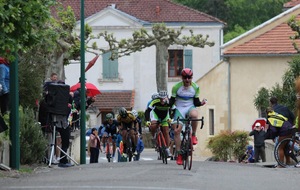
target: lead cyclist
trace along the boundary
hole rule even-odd
[[[184,119],[186,115],[192,119],[198,119],[198,112],[196,108],[205,104],[207,100],[203,100],[202,103],[199,98],[200,90],[199,86],[194,82],[192,81],[193,75],[193,71],[188,68],[184,68],[181,73],[182,81],[177,83],[173,86],[170,101],[171,107],[174,103],[176,106],[174,117],[174,122],[172,126],[174,130],[174,138],[176,149],[177,155],[176,163],[181,166],[183,163],[181,152],[181,143],[180,134],[182,130],[183,123],[181,121],[178,126],[176,121],[178,117]],[[196,145],[198,142],[196,134],[198,123],[197,121],[192,121],[191,126],[192,124],[192,139],[193,145]]]

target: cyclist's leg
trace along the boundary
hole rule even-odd
[[[153,111],[151,111],[150,118],[151,124],[149,128],[153,138],[154,138],[154,136],[158,126],[158,122],[157,124],[159,118],[158,118],[157,114]]]
[[[112,138],[113,152],[113,156],[112,154],[113,158],[115,156],[116,148],[116,136],[115,135],[117,134],[114,134]]]
[[[122,130],[121,128],[121,133],[123,144],[123,152],[126,153],[126,149],[127,147],[126,143],[127,139],[126,141],[127,137],[127,127],[123,125]]]
[[[174,124],[173,122],[172,127],[174,131],[174,137],[175,146],[176,148],[174,149],[178,152],[180,152],[181,146],[181,141],[180,137],[182,128],[182,122],[179,122],[179,124],[177,127],[177,123],[176,121],[179,116],[179,118],[183,118],[183,117],[180,112],[176,109],[175,111],[174,118]]]
[[[191,107],[188,112],[189,117],[192,119],[197,119],[198,117],[198,112],[196,108],[195,107]],[[191,122],[192,128],[192,135],[195,136],[196,134],[198,123],[198,121],[193,121]]]

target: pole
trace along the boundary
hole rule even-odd
[[[80,68],[81,73],[80,77],[81,89],[80,95],[81,101],[80,105],[81,109],[80,120],[80,163],[82,164],[86,164],[86,141],[85,137],[86,127],[86,107],[85,109],[86,103],[86,95],[85,90],[86,92],[85,85],[85,38],[85,24],[84,5],[84,0],[81,0],[81,17],[80,21],[81,25],[81,33],[80,37],[81,41],[80,51],[81,65],[81,70]]]
[[[10,159],[10,164],[11,168],[18,170],[19,170],[20,164],[20,141],[19,136],[20,132],[19,125],[19,109],[18,111],[19,105],[19,101],[18,80],[18,56],[16,52],[15,55],[15,59],[10,66],[10,90],[9,94],[10,104],[10,138],[11,142]]]

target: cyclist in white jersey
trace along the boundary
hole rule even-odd
[[[173,86],[170,101],[170,105],[175,104],[176,108],[174,115],[174,121],[176,121],[178,117],[180,118],[184,118],[188,116],[193,119],[198,119],[198,112],[196,107],[201,106],[205,104],[205,102],[200,102],[199,97],[200,90],[198,85],[192,81],[193,74],[192,69],[186,68],[181,71],[182,81],[178,83]],[[178,156],[176,161],[178,165],[182,165],[182,155],[180,154],[180,150],[181,142],[180,135],[182,128],[183,123],[181,121],[177,129],[177,123],[174,122],[173,126],[174,132],[174,138],[176,149]],[[192,125],[192,140],[194,146],[198,143],[197,137],[195,136],[197,128],[198,122],[193,120]]]

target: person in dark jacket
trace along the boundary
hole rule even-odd
[[[255,127],[249,134],[249,136],[254,136],[254,146],[255,158],[255,162],[258,162],[259,158],[259,156],[262,160],[262,162],[266,162],[265,147],[265,137],[266,133],[262,128],[261,124],[258,121],[255,125]]]

